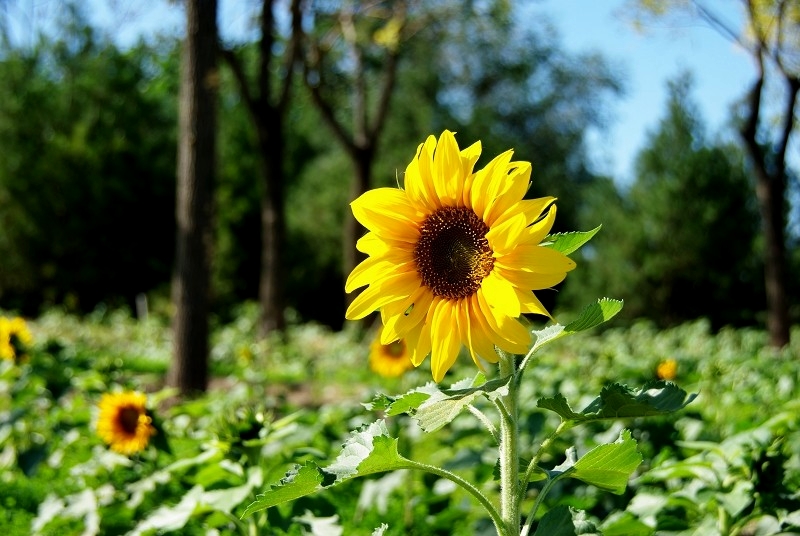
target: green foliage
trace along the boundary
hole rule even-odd
[[[637,158],[635,182],[626,191],[618,192],[612,184],[597,184],[589,191],[582,218],[587,226],[603,221],[604,229],[594,244],[604,252],[602,259],[594,257],[591,249],[580,264],[586,267],[565,285],[565,301],[575,303],[582,295],[600,292],[626,296],[626,314],[628,318],[648,317],[665,326],[700,317],[709,317],[714,327],[752,324],[763,307],[763,286],[756,245],[758,218],[741,155],[732,148],[707,141],[701,119],[690,98],[691,79],[686,75],[670,83],[666,114]]]
[[[284,341],[255,342],[255,307],[244,307],[233,322],[214,330],[212,367],[218,376],[207,396],[169,406],[160,404],[157,388],[170,354],[166,322],[154,316],[142,324],[119,312],[97,313],[83,320],[53,312],[30,324],[34,339],[29,361],[18,367],[0,361],[0,527],[8,536],[29,535],[35,519],[43,534],[81,533],[95,525],[103,535],[150,530],[179,534],[241,534],[253,530],[280,535],[324,525],[352,534],[370,534],[385,523],[384,535],[416,533],[470,535],[486,530],[487,521],[465,490],[425,471],[396,471],[402,459],[419,459],[492,489],[495,458],[484,456],[486,440],[471,412],[456,410],[464,399],[483,412],[490,411],[506,382],[480,376],[439,391],[440,403],[432,403],[433,392],[411,392],[397,397],[373,396],[374,392],[403,388],[403,383],[382,383],[367,371],[368,342],[312,325],[291,327]],[[562,400],[557,412],[532,411],[520,444],[535,447],[532,438],[553,433],[563,419],[582,420],[590,414],[569,409],[566,399],[601,416],[592,392],[610,408],[630,408],[619,426],[588,419],[564,428],[539,460],[554,480],[532,528],[543,534],[590,534],[647,535],[670,530],[694,530],[714,534],[718,527],[772,534],[797,530],[798,451],[800,443],[796,417],[796,341],[782,353],[763,348],[767,336],[761,331],[728,329],[711,336],[707,322],[697,322],[661,332],[646,324],[608,330],[600,337],[582,332],[547,343],[547,352],[539,351],[521,387],[523,407],[531,409],[541,400]],[[116,385],[148,390],[171,452],[150,445],[141,455],[129,458],[110,453],[94,433],[93,412],[100,395]],[[289,499],[241,518],[269,483],[278,483],[297,462],[310,480]],[[427,404],[447,408],[448,424],[429,434],[408,434],[417,425],[403,414]],[[685,392],[664,382],[630,392],[619,385],[645,385],[654,378],[656,364],[667,357],[678,361],[677,382],[700,395],[687,407]],[[360,402],[374,398],[370,410],[387,418],[372,425]],[[536,471],[525,504],[549,477]],[[430,374],[420,369],[401,381],[414,385]],[[452,371],[466,373],[474,367],[464,355]],[[622,481],[628,484],[623,495],[609,495],[596,484],[617,490]],[[293,490],[279,485],[267,493],[273,498]],[[661,403],[679,412],[654,415]],[[305,494],[337,481],[334,490]]]
[[[125,52],[99,39],[74,10],[61,39],[41,41],[31,49],[10,49],[0,59],[0,143],[5,154],[0,164],[0,254],[6,260],[0,268],[0,295],[5,306],[35,311],[41,304],[62,303],[86,312],[105,299],[131,303],[135,295],[159,285],[169,277],[174,237],[175,108],[176,85],[161,77],[175,70],[176,58],[174,44],[138,45]]]

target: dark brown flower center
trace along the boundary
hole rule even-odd
[[[118,421],[120,426],[127,434],[134,435],[137,429],[140,413],[136,408],[130,407],[124,407],[119,410],[118,417]]]
[[[402,340],[398,340],[384,346],[385,355],[389,357],[394,359],[398,359],[404,355],[405,349],[405,344]]]
[[[483,221],[470,209],[463,207],[444,207],[434,212],[422,223],[420,239],[415,246],[414,256],[418,271],[424,284],[437,296],[454,300],[470,296],[477,291],[482,280],[492,271],[494,263],[493,253],[485,236],[489,229]]]

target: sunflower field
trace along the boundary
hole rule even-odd
[[[434,463],[478,485],[489,496],[497,490],[497,458],[487,453],[475,414],[465,411],[437,430],[425,432],[417,416],[391,415],[376,402],[430,381],[430,370],[388,366],[405,348],[378,349],[373,330],[353,329],[337,332],[309,323],[290,326],[283,338],[261,340],[256,337],[257,307],[242,306],[234,322],[215,327],[212,340],[212,381],[208,394],[181,402],[162,383],[171,352],[167,318],[135,319],[123,311],[98,311],[82,319],[54,311],[32,320],[3,315],[0,368],[0,522],[5,535],[122,534],[420,534],[495,534],[492,524],[471,495],[445,478],[407,469],[382,471],[304,496],[286,497],[270,508],[252,508],[268,490],[276,491],[299,464],[333,467],[355,435],[380,420],[387,433],[401,438],[397,447],[402,456]],[[667,380],[696,395],[685,407],[669,414],[589,423],[560,434],[542,457],[541,464],[555,471],[573,445],[581,456],[605,442],[630,434],[642,459],[618,494],[576,479],[561,479],[550,489],[537,514],[535,534],[794,534],[800,530],[800,434],[796,332],[791,346],[779,351],[765,349],[766,333],[749,329],[725,329],[713,335],[704,320],[661,331],[646,323],[578,334],[568,342],[556,341],[545,350],[521,387],[521,445],[556,428],[559,417],[535,402],[562,392],[576,408],[585,406],[612,381],[634,387]],[[462,355],[447,378],[473,378],[475,369]],[[574,523],[548,526],[554,514],[570,517]],[[527,493],[535,498],[542,482],[532,477]],[[108,412],[118,411],[117,429],[109,428]],[[134,443],[117,443],[130,435]]]

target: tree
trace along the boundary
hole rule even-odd
[[[625,296],[628,317],[648,317],[665,326],[700,317],[708,317],[715,329],[727,324],[752,324],[762,304],[755,283],[761,275],[754,260],[758,221],[757,209],[749,193],[750,185],[739,152],[730,147],[710,144],[705,136],[701,117],[690,98],[691,76],[683,75],[669,83],[669,96],[665,115],[636,158],[636,180],[627,191],[615,199],[616,193],[594,190],[595,197],[580,218],[594,222],[603,219],[604,229],[595,242],[602,255],[589,259],[574,288],[567,287],[572,299],[577,289],[589,287],[592,293],[602,292]],[[618,206],[620,210],[609,211],[608,206]]]
[[[292,0],[290,8],[291,16],[291,30],[282,65],[276,65],[275,48],[279,37],[276,25],[275,10],[276,0],[263,0],[260,22],[261,34],[258,50],[255,92],[251,87],[242,61],[234,50],[222,49],[223,57],[231,69],[238,83],[240,93],[255,127],[258,146],[262,159],[262,191],[261,214],[262,241],[259,292],[261,311],[259,330],[262,336],[285,328],[284,311],[283,279],[282,274],[285,238],[285,142],[284,121],[289,105],[293,78],[292,74],[299,48],[301,17],[300,0]]]
[[[179,129],[176,218],[177,222],[176,253],[172,292],[175,315],[173,321],[174,354],[167,383],[177,386],[183,394],[206,390],[208,378],[208,331],[212,193],[216,161],[215,153],[216,105],[219,77],[217,66],[217,0],[188,0],[186,4],[186,37],[181,64],[181,91],[179,105]]]
[[[354,169],[354,179],[351,183],[350,201],[355,199],[371,187],[373,167],[380,139],[388,114],[396,79],[401,42],[405,39],[406,12],[408,8],[406,1],[384,2],[347,2],[341,9],[330,11],[318,8],[311,15],[315,27],[305,36],[308,49],[304,63],[304,79],[316,106],[325,122],[350,159]],[[346,218],[343,245],[343,271],[346,275],[361,261],[361,255],[354,246],[365,230],[352,218]],[[340,77],[349,88],[349,120],[337,113],[333,98],[324,91],[336,86],[330,81],[332,76]],[[379,88],[373,95],[368,91],[371,86]],[[336,43],[342,45],[345,50],[335,50]],[[368,23],[373,18],[383,26]]]
[[[88,312],[102,303],[108,306],[133,305],[136,295],[168,285],[174,256],[175,136],[177,83],[171,75],[177,68],[177,48],[171,39],[122,50],[90,28],[78,9],[65,10],[50,31],[24,46],[8,43],[0,48],[0,195],[0,294],[3,305],[35,316],[43,307],[58,304],[73,312]]]
[[[755,79],[742,104],[739,131],[755,181],[755,195],[758,201],[764,244],[763,258],[767,308],[767,324],[771,345],[781,347],[789,343],[790,333],[786,229],[787,223],[787,150],[796,122],[795,111],[800,83],[800,4],[795,0],[740,0],[744,18],[743,28],[737,31],[718,13],[699,0],[672,0],[668,2],[656,2],[652,0],[637,0],[636,5],[645,12],[658,15],[674,12],[686,12],[708,23],[723,36],[742,48],[753,60],[756,72]],[[777,117],[771,117],[767,88],[771,84],[782,91],[784,100],[777,108]]]

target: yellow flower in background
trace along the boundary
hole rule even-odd
[[[677,373],[677,361],[673,359],[667,359],[660,362],[657,366],[656,373],[658,378],[664,380],[672,380],[676,377]]]
[[[18,362],[26,357],[26,350],[33,343],[33,338],[24,319],[17,317],[11,319],[0,316],[0,358]]]
[[[576,264],[563,254],[539,245],[552,227],[556,213],[555,198],[523,199],[530,183],[531,163],[512,160],[513,150],[502,153],[477,172],[472,170],[481,153],[480,141],[461,151],[452,132],[446,131],[438,138],[429,136],[406,169],[403,188],[379,188],[366,192],[351,204],[355,218],[370,231],[358,241],[357,248],[369,257],[355,268],[346,281],[346,292],[368,285],[349,306],[345,317],[354,321],[380,309],[383,323],[382,344],[404,339],[410,350],[412,363],[417,367],[430,354],[433,379],[440,382],[464,345],[479,368],[479,357],[489,362],[498,361],[494,346],[515,354],[527,353],[532,333],[517,319],[526,312],[551,317],[532,291],[551,287],[562,281]]]
[[[408,348],[403,339],[396,340],[386,344],[382,344],[381,339],[381,333],[379,332],[372,343],[370,349],[369,362],[371,370],[382,376],[390,378],[399,377],[413,366]]]
[[[97,433],[114,451],[127,455],[138,453],[148,445],[150,437],[156,433],[151,417],[147,414],[146,405],[146,395],[142,393],[129,391],[121,393],[108,393],[103,395],[99,403],[99,415],[97,423]]]

